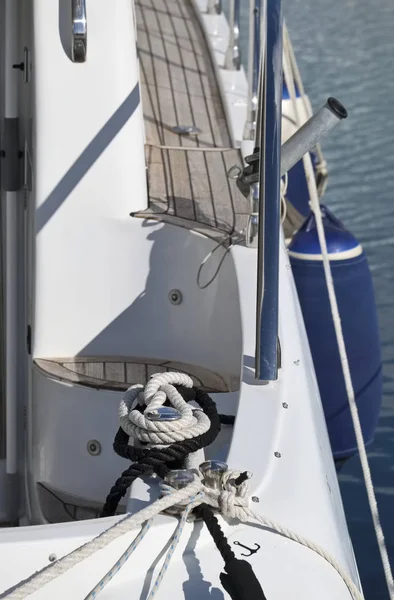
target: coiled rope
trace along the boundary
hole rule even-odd
[[[348,588],[354,600],[362,600],[362,596],[349,575],[333,557],[320,546],[276,522],[254,512],[249,508],[250,496],[247,473],[230,470],[223,474],[220,489],[214,489],[204,484],[200,475],[195,475],[194,481],[182,489],[176,491],[167,484],[162,487],[164,496],[135,514],[126,516],[92,540],[33,575],[1,596],[10,600],[22,600],[69,570],[126,533],[139,526],[143,525],[142,529],[119,559],[87,596],[86,600],[93,600],[125,563],[143,538],[149,531],[153,517],[171,507],[182,505],[186,507],[171,540],[170,549],[149,597],[153,598],[166,571],[190,511],[196,507],[208,528],[225,562],[225,572],[220,575],[223,586],[234,599],[249,597],[265,599],[264,593],[248,562],[236,559],[211,509],[217,510],[223,517],[266,528],[306,547],[318,554],[336,570]],[[156,402],[163,404],[163,390],[167,394],[171,379],[179,384],[179,374],[159,374],[153,377],[155,383],[149,382],[145,396],[149,403],[144,412],[157,406]],[[207,436],[212,427],[216,430],[219,419],[212,400],[202,392],[189,387],[179,387],[177,391],[194,400],[203,407],[205,414],[210,413],[210,429],[196,437]],[[129,431],[133,431],[134,439],[139,439],[139,432],[129,426],[128,422],[135,426],[134,402],[138,397],[135,391],[128,390],[120,406],[120,418],[127,431],[122,430],[128,441]],[[190,444],[194,441],[189,439],[182,442],[176,442],[167,448],[151,449],[132,448],[126,453],[123,445],[122,455],[130,454],[146,460],[155,451],[163,452],[176,447],[176,451],[170,454],[170,463],[184,455],[180,448],[180,444]],[[169,394],[174,402],[179,402],[179,397],[172,389]],[[159,467],[165,471],[168,466],[159,461]],[[182,378],[182,383],[190,386],[190,382]],[[130,406],[129,413],[125,415],[125,406]],[[185,421],[194,426],[186,414]],[[149,469],[155,469],[154,464],[148,463]],[[248,587],[245,592],[245,581]],[[177,428],[171,427],[172,432]],[[152,395],[152,389],[156,390]]]
[[[101,516],[110,516],[114,515],[119,502],[135,479],[141,475],[155,473],[162,478],[172,469],[180,468],[184,460],[190,455],[210,445],[216,438],[220,430],[220,419],[214,402],[204,391],[193,388],[193,380],[187,375],[179,373],[162,373],[152,377],[143,396],[148,403],[142,416],[141,411],[144,405],[134,405],[142,390],[141,386],[133,386],[126,392],[119,409],[121,425],[115,437],[114,449],[117,454],[132,461],[131,466],[123,472],[108,494]],[[143,416],[163,404],[167,399],[167,393],[171,394],[167,400],[172,401],[181,409],[185,423],[189,423],[183,440],[176,425],[178,421],[162,422],[151,422]],[[130,445],[129,441],[143,439],[149,446],[142,448]],[[188,402],[195,401],[202,410],[193,410],[190,417]],[[178,439],[167,446],[162,446],[163,439]],[[149,447],[155,440],[159,440],[159,447]],[[190,438],[190,431],[196,433],[195,437]],[[172,380],[173,391],[168,387]],[[178,391],[174,386],[180,386]],[[168,431],[164,433],[167,425]]]

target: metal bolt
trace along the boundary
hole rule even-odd
[[[259,503],[260,500],[259,499],[257,496],[252,496],[251,500],[256,503]]]
[[[89,440],[87,444],[87,449],[90,455],[95,456],[99,455],[101,452],[101,444],[96,440]]]
[[[300,359],[298,359],[294,361],[294,364],[297,366],[299,366],[300,362]]]
[[[181,418],[181,413],[173,407],[167,407],[163,406],[156,409],[145,412],[147,418],[152,421],[157,421],[164,422],[178,420]]]
[[[288,408],[288,404],[285,402],[283,402],[282,405],[283,408],[287,409]]]
[[[280,458],[281,457],[281,453],[279,452],[275,452],[274,455],[275,457]]]
[[[169,292],[169,298],[171,303],[175,305],[177,305],[181,304],[183,299],[182,294],[180,291],[181,290],[174,289]]]
[[[222,476],[228,469],[228,465],[222,461],[210,460],[212,461],[207,461],[201,464],[199,468],[204,478],[204,482],[207,486],[217,490],[221,489],[221,484]]]
[[[49,561],[52,562],[56,561],[57,559],[57,558],[56,554],[52,553],[51,553],[48,558]]]

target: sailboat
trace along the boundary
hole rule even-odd
[[[228,19],[219,0],[58,0],[5,0],[0,4],[1,42],[2,331],[3,338],[0,451],[0,598],[161,598],[257,600],[294,597],[344,600],[364,598],[340,495],[336,469],[372,440],[380,408],[381,364],[379,338],[372,284],[363,249],[343,224],[320,203],[328,175],[319,140],[348,115],[344,106],[331,96],[314,115],[301,82],[279,0],[250,0],[248,76],[240,48],[240,0],[230,0]],[[341,315],[348,355],[335,345],[338,325],[324,275],[331,264],[340,308],[354,297],[353,309]],[[350,364],[364,439],[352,427],[352,398],[340,367],[346,358]]]

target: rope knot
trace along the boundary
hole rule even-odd
[[[205,502],[218,510],[224,517],[246,521],[247,517],[246,511],[249,507],[249,487],[246,481],[242,482],[239,486],[235,483],[240,475],[240,471],[230,470],[222,474],[221,484],[223,489],[217,490],[204,485],[205,496],[206,494]]]

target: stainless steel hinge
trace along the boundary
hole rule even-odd
[[[29,355],[31,355],[32,345],[32,336],[31,327],[32,326],[28,325],[27,330],[26,343],[27,341],[27,350]]]
[[[10,192],[19,191],[22,187],[23,176],[22,171],[22,159],[25,153],[19,149],[19,118],[4,118],[1,128],[3,132],[0,151],[0,174],[1,190]]]

